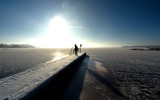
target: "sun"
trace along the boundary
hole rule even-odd
[[[57,37],[63,36],[68,34],[69,28],[68,22],[63,18],[59,16],[58,16],[54,18],[50,21],[49,30],[49,34],[54,36]]]
[[[64,18],[65,17],[60,16],[56,16],[52,18],[51,18],[49,22],[48,20],[48,25],[46,25],[46,31],[42,33],[44,34],[40,36],[29,42],[29,44],[31,44],[35,46],[35,47],[44,48],[70,48],[74,47],[74,44],[84,44],[83,47],[104,47],[105,45],[106,44],[97,43],[86,40],[82,38],[76,37],[76,33],[73,33],[73,28],[74,27],[70,26],[69,21]]]
[[[69,32],[69,25],[67,21],[67,20],[60,16],[58,16],[54,17],[54,18],[50,20],[47,32],[46,31],[45,35],[38,40],[37,40],[35,45],[42,48],[65,48],[70,46],[73,45],[71,40],[72,40],[70,35]]]
[[[77,38],[74,36],[73,35],[72,30],[72,26],[69,25],[69,21],[64,18],[61,16],[56,16],[52,18],[48,23],[47,29],[43,34],[42,36],[38,37],[38,38],[31,41],[30,44],[31,44],[37,47],[44,48],[71,48],[75,45],[73,44],[85,44],[85,47],[89,47],[93,45],[93,46],[96,45],[92,43],[86,40],[81,39]],[[97,45],[99,44],[95,44]]]

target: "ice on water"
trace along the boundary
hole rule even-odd
[[[127,92],[129,97],[133,99],[139,100],[142,99],[160,99],[160,66],[160,52],[158,51],[135,51],[127,49],[117,48],[105,48],[97,49],[93,48],[95,49],[83,49],[92,59],[103,64],[103,65],[107,70],[108,71],[112,73],[115,78],[116,79],[121,83]],[[15,91],[20,90],[19,92],[28,90],[28,89],[32,90],[32,87],[28,88],[28,84],[32,83],[33,87],[42,83],[45,79],[51,75],[53,75],[55,71],[59,69],[59,64],[64,66],[67,65],[64,59],[64,62],[60,62],[48,63],[50,65],[46,68],[43,64],[39,67],[37,67],[34,68],[17,74],[0,80],[0,99],[5,98],[6,94],[13,94]],[[21,67],[30,66],[48,61],[53,60],[53,56],[57,51],[53,52],[55,51],[51,49],[40,49],[42,50],[31,49],[27,51],[23,50],[19,50],[13,49],[14,54],[12,54],[10,50],[5,50],[5,51],[1,49],[0,52],[0,73],[1,73],[6,70],[13,70],[18,67],[21,66]],[[69,53],[67,49],[64,53],[65,55]],[[10,63],[6,63],[9,58],[11,61]],[[19,87],[15,84],[21,84],[21,87]],[[72,61],[72,59],[68,59],[67,61]],[[20,76],[24,76],[21,79]],[[60,53],[56,55],[61,55]],[[27,76],[29,78],[26,80]],[[11,67],[6,67],[6,66],[10,66]],[[11,91],[8,89],[12,89]],[[36,68],[38,69],[35,71]],[[24,55],[26,56],[21,56]],[[17,57],[19,56],[20,58]],[[24,93],[26,92],[21,92]]]
[[[102,49],[86,49],[86,52],[97,61],[103,62],[103,64],[107,70],[108,71],[110,71],[117,80],[118,81],[121,83],[127,92],[128,93],[127,95],[134,100],[151,99],[160,99],[160,52],[158,51],[135,51],[127,49],[117,48],[104,48]],[[98,61],[97,59],[98,57]]]
[[[48,49],[32,48],[25,48],[27,49],[20,48],[16,49],[18,48],[0,48],[0,78],[3,78],[14,74],[20,72],[24,71],[24,70],[39,66],[40,65],[47,62],[51,62],[55,60],[57,60],[63,57],[66,57],[69,53],[69,49]]]

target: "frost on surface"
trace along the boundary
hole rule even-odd
[[[0,99],[6,99],[4,98],[14,99],[22,97],[29,93],[31,91],[38,86],[48,79],[49,77],[53,76],[53,75],[61,70],[67,65],[73,61],[78,57],[76,56],[70,56],[63,58],[54,62],[46,63],[38,67],[30,69],[20,73],[10,76],[6,78],[1,79],[0,82]]]
[[[34,48],[18,48],[20,49],[14,48],[0,48],[0,78],[3,78],[12,75],[16,73],[21,72],[28,69],[39,66],[39,64],[42,64],[48,62],[57,60],[63,57],[68,55],[69,53],[69,49],[50,49]]]
[[[98,59],[100,58],[102,63],[103,60],[103,64],[107,70],[107,71],[112,72],[114,77],[119,81],[128,92],[128,94],[131,100],[132,100],[153,99],[158,100],[160,99],[160,52],[158,51],[134,51],[126,49],[114,48],[109,48],[105,49],[87,49],[86,52],[94,58],[98,57]]]

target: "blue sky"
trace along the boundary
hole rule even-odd
[[[41,39],[41,43],[46,40],[42,38],[45,37],[48,31],[49,24],[56,16],[60,16],[67,21],[70,28],[68,36],[69,40],[73,39],[72,44],[76,43],[80,43],[87,44],[88,47],[99,47],[103,46],[109,47],[129,45],[159,45],[160,41],[159,37],[160,37],[160,0],[0,0],[0,43],[20,43],[32,44],[32,42],[34,46],[35,41],[39,42]],[[62,39],[60,44],[63,48],[62,44],[66,43],[67,39]],[[63,37],[63,34],[60,35]]]

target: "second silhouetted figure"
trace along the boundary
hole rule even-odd
[[[76,44],[75,45],[75,50],[74,48],[75,52],[75,54],[76,56],[78,52],[78,48]]]

